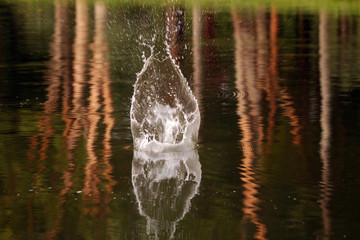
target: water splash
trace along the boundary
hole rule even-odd
[[[174,152],[187,150],[193,148],[196,144],[198,137],[198,133],[200,122],[200,115],[197,101],[194,96],[186,80],[178,67],[168,55],[161,59],[156,59],[153,54],[145,61],[142,71],[137,76],[137,80],[135,84],[130,113],[131,123],[131,127],[135,149],[139,151],[154,152]]]

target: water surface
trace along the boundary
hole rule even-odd
[[[151,239],[156,231],[166,231],[159,239],[359,239],[360,189],[359,135],[360,131],[360,58],[358,52],[360,45],[359,14],[339,9],[331,11],[296,8],[257,7],[209,8],[185,5],[152,5],[146,6],[78,0],[48,3],[4,1],[0,6],[0,239]],[[181,156],[163,156],[161,160],[134,152],[130,124],[131,98],[137,75],[143,67],[145,58],[150,56],[150,45],[162,55],[165,42],[198,101],[201,120],[197,150]],[[173,178],[161,178],[160,171],[168,171]],[[136,171],[139,165],[148,170],[145,175]]]

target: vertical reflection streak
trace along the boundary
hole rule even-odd
[[[63,64],[61,60],[64,56],[62,49],[64,42],[64,25],[55,20],[53,39],[50,49],[50,52],[52,56],[48,64],[49,70],[46,76],[47,86],[47,101],[44,102],[44,113],[39,118],[39,129],[41,137],[39,143],[39,159],[38,161],[39,169],[35,176],[35,180],[34,185],[40,187],[40,177],[45,168],[44,162],[48,157],[47,152],[51,142],[50,138],[55,135],[56,131],[53,125],[53,116],[58,107],[58,102],[60,97],[61,81]],[[60,3],[60,1],[55,1],[55,19],[62,19],[66,22],[67,18],[66,13],[66,9]],[[33,137],[32,140],[36,141],[37,137]],[[35,146],[35,141],[30,145]]]
[[[76,0],[76,14],[75,37],[73,44],[70,24],[71,18],[69,6],[69,1],[55,0],[54,25],[53,41],[51,42],[49,51],[51,58],[47,64],[48,69],[45,77],[46,81],[47,100],[43,103],[43,111],[39,118],[39,134],[30,138],[30,147],[28,153],[28,160],[37,161],[37,170],[34,176],[33,187],[43,191],[44,182],[57,178],[44,176],[47,165],[45,161],[49,158],[49,150],[52,146],[59,148],[52,139],[57,135],[58,125],[54,126],[57,114],[61,110],[61,117],[65,124],[62,135],[64,146],[67,156],[65,160],[61,159],[62,163],[67,160],[67,169],[63,172],[62,177],[64,187],[61,189],[59,198],[53,203],[55,214],[49,215],[51,222],[47,223],[45,237],[47,239],[55,239],[61,230],[65,211],[64,204],[68,197],[69,192],[74,184],[73,176],[75,167],[75,150],[78,145],[79,138],[84,131],[87,139],[86,147],[89,160],[85,167],[85,184],[83,190],[84,196],[93,195],[94,202],[99,204],[99,188],[104,185],[106,193],[110,193],[115,183],[111,176],[113,170],[109,160],[112,156],[111,134],[114,124],[112,100],[108,41],[106,35],[107,8],[104,2],[95,2],[95,28],[94,41],[92,45],[93,55],[91,67],[90,90],[87,107],[85,99],[87,88],[85,87],[87,83],[88,53],[89,23],[87,0]],[[28,209],[28,231],[31,236],[35,230],[33,224],[37,217],[34,212],[34,203],[36,196],[29,197]],[[102,133],[99,133],[98,127],[102,115],[105,128]],[[97,156],[97,147],[103,149],[103,157]],[[104,206],[108,208],[110,198],[106,194]],[[99,134],[103,134],[102,146],[98,145]],[[91,211],[98,213],[98,208],[91,205]],[[61,166],[54,165],[52,169],[61,170]],[[105,183],[100,186],[101,181]],[[99,168],[100,163],[103,167]],[[101,211],[102,214],[107,211]]]
[[[269,77],[266,78],[266,85],[267,99],[269,103],[270,110],[268,118],[268,123],[269,125],[267,133],[267,141],[269,146],[271,146],[273,141],[274,130],[275,124],[275,116],[277,109],[277,99],[276,95],[277,95],[279,91],[277,63],[278,59],[278,48],[277,44],[278,44],[277,40],[278,36],[278,15],[276,9],[272,8],[270,16],[270,54],[269,73],[270,71]]]
[[[86,146],[89,160],[85,168],[85,176],[84,197],[91,196],[94,201],[99,203],[100,199],[99,183],[103,180],[99,179],[101,173],[105,180],[104,185],[107,193],[111,192],[112,188],[115,183],[111,175],[112,171],[112,167],[109,161],[112,155],[111,140],[111,132],[115,121],[112,115],[113,111],[111,91],[110,68],[108,57],[109,51],[106,36],[106,24],[108,11],[105,3],[101,1],[97,1],[94,6],[95,16],[95,26],[94,41],[92,47],[93,56],[91,66],[90,91],[88,111],[88,123],[89,125]],[[103,145],[103,158],[98,157],[95,150],[96,142],[99,136],[98,127],[99,123],[102,115],[105,126],[105,130],[102,143]],[[98,169],[101,163],[106,167],[102,170]],[[95,214],[100,213],[97,208],[93,208]]]
[[[266,22],[266,18],[265,9],[259,8],[256,12],[256,51],[256,66],[257,70],[256,73],[257,89],[262,91],[265,87],[265,81],[267,74],[266,67],[267,69],[268,46]],[[261,114],[259,114],[258,119],[259,126],[258,133],[259,137],[258,138],[258,144],[260,145],[264,139],[264,127],[262,123],[263,118]]]
[[[62,96],[62,118],[66,124],[66,128],[64,132],[63,136],[67,136],[70,130],[73,120],[69,116],[71,108],[71,101],[72,83],[71,85],[72,78],[71,74],[72,70],[72,50],[71,46],[72,42],[70,30],[68,26],[64,24],[64,29],[62,34],[63,38],[62,49],[63,53],[63,57],[61,60],[63,65],[62,74],[62,87],[63,91]],[[70,17],[68,13],[63,16],[62,21],[67,23],[70,22]]]
[[[91,65],[90,78],[90,91],[88,111],[88,118],[89,130],[88,130],[86,147],[88,156],[88,161],[85,167],[85,183],[83,191],[85,197],[89,196],[93,196],[96,202],[98,201],[99,191],[97,186],[100,181],[99,177],[97,175],[98,160],[95,151],[95,144],[98,134],[97,130],[100,119],[99,110],[101,106],[100,102],[101,90],[102,66],[103,57],[102,50],[103,52],[102,40],[102,36],[99,36],[99,21],[102,21],[101,16],[101,11],[99,11],[98,2],[96,2],[94,8],[95,6],[95,30],[94,41],[91,46],[93,54]]]
[[[266,17],[265,10],[261,8],[259,8],[256,12],[256,33],[257,47],[256,45],[257,53],[257,82],[258,80],[260,86],[264,83],[264,79],[265,79],[267,75],[266,68],[267,64],[267,60],[266,58],[268,54],[267,53],[268,49],[267,46],[268,42],[267,38]]]
[[[278,43],[279,21],[279,17],[276,8],[272,8],[270,18],[270,61],[269,66],[270,76],[271,77],[267,78],[266,88],[265,88],[268,96],[267,99],[269,101],[270,107],[269,119],[268,120],[269,126],[267,136],[268,145],[271,146],[273,141],[274,130],[275,124],[275,117],[277,110],[277,101],[281,100],[281,104],[278,104],[284,109],[283,115],[290,119],[289,125],[293,128],[290,132],[293,136],[293,143],[298,146],[301,142],[301,137],[300,133],[301,127],[299,118],[296,114],[296,110],[293,106],[294,102],[293,103],[292,98],[285,87],[281,87],[279,84],[279,77],[278,62],[279,50]]]
[[[46,88],[47,92],[47,101],[44,102],[44,114],[39,117],[39,127],[41,139],[40,147],[39,152],[40,157],[38,161],[40,168],[36,176],[36,181],[38,181],[38,177],[43,170],[45,169],[45,165],[43,163],[47,158],[47,150],[50,144],[50,137],[54,135],[56,131],[53,126],[53,114],[55,113],[58,106],[58,102],[60,97],[61,73],[63,65],[61,61],[63,57],[63,50],[62,52],[64,26],[57,21],[56,19],[60,19],[64,18],[66,21],[65,11],[61,5],[59,0],[55,0],[55,23],[54,28],[53,40],[50,51],[52,56],[49,62],[48,66],[50,70],[46,77],[48,87]]]
[[[68,2],[57,0],[55,3],[55,17],[53,41],[50,51],[52,57],[49,63],[49,74],[48,78],[49,84],[47,100],[44,104],[45,117],[49,117],[57,112],[58,104],[60,97],[61,86],[63,90],[62,107],[62,118],[66,124],[65,130],[63,136],[68,134],[72,121],[68,116],[70,107],[71,89],[71,46],[70,31],[68,28],[69,20],[70,20],[68,8]],[[46,239],[53,239],[58,231],[59,231],[63,212],[61,211],[54,220],[52,230],[46,233]],[[43,126],[48,129],[51,125],[52,126],[51,121]],[[64,181],[65,185],[72,185],[68,181]],[[63,203],[64,199],[61,197],[59,205]],[[56,134],[55,129],[52,135]],[[50,144],[49,140],[46,145]]]
[[[195,96],[198,101],[199,106],[200,116],[203,117],[203,109],[202,104],[203,100],[202,91],[203,86],[202,79],[202,71],[203,73],[202,64],[202,52],[201,43],[202,37],[201,39],[202,27],[202,12],[200,7],[196,5],[194,5],[192,11],[193,18],[192,21],[192,41],[193,47],[192,51],[193,55],[193,64],[194,78],[193,87],[194,91],[193,91]]]
[[[329,156],[331,133],[331,124],[330,120],[331,116],[330,102],[331,96],[328,59],[329,59],[328,38],[328,15],[322,11],[320,12],[319,27],[319,53],[320,57],[319,60],[320,82],[321,106],[320,126],[321,126],[320,155],[322,163],[321,178],[321,186],[322,190],[320,204],[322,215],[324,235],[325,239],[329,239],[331,231],[331,222],[329,206],[329,202],[331,199],[331,185],[330,174],[331,176],[330,167]]]
[[[112,178],[112,166],[109,161],[112,155],[111,138],[111,134],[115,121],[113,115],[112,116],[114,110],[112,105],[113,103],[111,92],[110,64],[109,61],[109,49],[106,31],[106,23],[108,16],[108,10],[104,2],[97,2],[95,7],[96,15],[98,15],[98,20],[95,27],[95,30],[98,35],[99,39],[95,40],[99,45],[103,47],[102,52],[102,84],[103,108],[103,113],[104,117],[103,122],[106,126],[104,135],[103,144],[104,150],[103,163],[106,167],[103,174],[105,178],[108,182],[106,186],[108,192],[111,192],[114,184],[115,186],[115,182]]]
[[[86,0],[76,0],[76,17],[75,36],[73,50],[74,48],[74,53],[73,72],[74,70],[73,79],[73,113],[76,114],[83,113],[84,111],[83,100],[84,86],[86,82],[86,70],[88,54],[88,9],[87,5]]]
[[[242,138],[240,142],[243,152],[244,157],[240,168],[243,171],[241,179],[244,183],[243,186],[245,190],[243,191],[244,197],[243,206],[244,220],[249,219],[257,228],[254,238],[257,239],[266,239],[266,227],[260,220],[257,213],[259,209],[258,204],[260,200],[257,197],[259,185],[256,182],[254,169],[255,149],[255,130],[259,128],[259,117],[260,113],[259,106],[259,93],[256,85],[255,62],[255,46],[251,32],[251,27],[247,26],[243,23],[235,9],[231,9],[231,13],[234,27],[235,53],[236,89],[237,88],[239,92],[244,92],[246,97],[242,98],[238,94],[238,106],[237,113],[239,117],[239,124],[242,134]]]
[[[76,0],[76,13],[75,38],[73,48],[74,57],[73,66],[73,81],[72,86],[73,90],[72,97],[72,103],[73,107],[71,111],[72,119],[73,117],[72,125],[68,133],[63,133],[66,140],[68,161],[69,161],[67,170],[63,176],[65,188],[62,190],[61,195],[65,196],[73,185],[72,178],[72,174],[75,166],[74,159],[74,151],[77,146],[77,141],[81,134],[81,115],[84,111],[82,102],[85,80],[86,65],[87,59],[88,23],[88,8],[85,0]]]
[[[71,34],[70,30],[67,25],[70,21],[69,12],[67,8],[66,18],[65,22],[63,18],[59,19],[62,23],[65,30],[62,34],[64,39],[62,47],[64,54],[63,59],[62,57],[63,71],[62,70],[63,78],[62,85],[63,90],[62,107],[62,118],[65,123],[65,129],[63,133],[63,143],[66,149],[68,149],[68,141],[67,136],[69,136],[74,119],[70,116],[71,109],[72,87],[72,74],[71,76],[72,68],[72,43]],[[65,171],[63,176],[66,192],[73,185],[70,176],[69,171]],[[67,154],[69,163],[68,164],[71,169],[73,164],[71,160],[71,155],[68,151]],[[63,189],[62,194],[64,193]]]

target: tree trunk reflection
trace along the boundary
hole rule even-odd
[[[257,228],[254,238],[263,240],[266,239],[266,227],[259,218],[258,213],[260,209],[258,205],[260,201],[258,197],[258,191],[259,185],[255,182],[257,181],[256,174],[254,170],[254,162],[257,157],[258,151],[261,151],[261,146],[257,140],[259,129],[262,129],[260,119],[260,108],[259,104],[260,98],[256,78],[256,60],[255,35],[254,26],[245,20],[242,20],[239,13],[233,8],[231,12],[234,28],[235,52],[236,87],[239,93],[244,93],[238,95],[238,102],[237,113],[239,117],[239,124],[242,134],[242,138],[240,144],[244,156],[240,167],[244,189],[243,193],[244,197],[243,204],[244,221],[250,220]]]
[[[329,206],[329,202],[331,198],[331,182],[330,178],[331,174],[330,167],[330,158],[329,153],[330,149],[331,129],[331,111],[330,104],[331,94],[329,74],[329,66],[328,62],[329,57],[328,40],[328,17],[325,11],[320,11],[319,28],[319,54],[320,56],[319,61],[320,83],[321,105],[321,111],[320,122],[321,130],[320,151],[320,155],[322,163],[321,178],[321,195],[320,206],[322,210],[323,229],[324,239],[330,239],[331,227],[331,222]]]

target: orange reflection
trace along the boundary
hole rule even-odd
[[[235,52],[236,87],[240,93],[244,93],[243,99],[241,94],[238,95],[238,104],[237,113],[239,117],[239,124],[242,134],[242,138],[240,142],[244,157],[240,168],[242,172],[241,180],[244,182],[243,186],[245,190],[243,191],[244,197],[243,206],[244,220],[250,220],[256,227],[256,232],[253,238],[262,240],[267,239],[266,234],[267,230],[265,225],[261,221],[257,213],[261,209],[257,206],[261,200],[257,197],[259,184],[257,184],[254,169],[254,160],[256,157],[256,151],[260,150],[259,145],[257,133],[259,129],[262,129],[260,121],[260,92],[259,94],[256,78],[256,45],[254,39],[255,33],[253,25],[248,22],[243,20],[233,8],[231,12],[234,28]]]
[[[95,3],[95,30],[94,41],[92,45],[93,56],[91,66],[90,93],[88,111],[88,120],[89,126],[88,130],[86,147],[89,160],[85,167],[85,184],[83,190],[84,198],[90,200],[94,203],[100,203],[100,197],[99,184],[101,183],[100,174],[106,179],[105,188],[107,193],[111,192],[112,188],[115,183],[111,175],[112,171],[112,167],[109,160],[112,155],[111,142],[111,131],[114,124],[112,101],[110,86],[111,82],[110,77],[110,69],[108,57],[109,53],[109,46],[108,48],[106,25],[108,10],[104,2],[99,1]],[[105,133],[103,138],[104,156],[102,160],[97,157],[95,150],[95,143],[98,138],[98,127],[101,117],[99,111],[104,115],[103,123],[105,124]],[[99,207],[84,208],[85,213],[90,213],[97,214],[101,213]],[[105,170],[101,171],[99,169],[100,164],[105,165]]]
[[[106,167],[103,172],[104,177],[108,181],[105,185],[108,193],[112,192],[112,188],[115,184],[115,182],[112,178],[112,166],[109,161],[112,155],[111,138],[111,134],[115,121],[113,115],[112,116],[114,110],[112,105],[113,101],[111,91],[111,81],[110,70],[109,53],[109,49],[107,37],[107,27],[106,23],[108,15],[108,10],[104,2],[97,2],[95,6],[96,23],[95,28],[96,35],[100,39],[95,39],[95,45],[100,45],[104,47],[102,55],[103,60],[102,65],[102,84],[103,110],[103,123],[106,125],[103,140],[104,151],[103,156],[103,163]]]
[[[281,105],[284,110],[284,111],[283,115],[288,117],[290,120],[289,124],[294,128],[290,132],[293,136],[293,143],[298,146],[301,142],[301,137],[300,133],[301,127],[299,120],[299,118],[296,114],[295,111],[296,111],[294,107],[293,106],[292,107],[293,103],[291,96],[287,93],[285,89],[282,89],[280,92],[282,103]]]
[[[81,125],[82,114],[85,114],[84,104],[82,100],[83,96],[87,61],[88,41],[88,10],[86,0],[76,0],[76,13],[75,38],[73,48],[74,60],[72,65],[73,69],[72,94],[72,98],[69,99],[67,104],[73,103],[73,108],[65,112],[63,109],[63,119],[71,123],[70,127],[67,126],[63,134],[67,150],[68,164],[68,168],[63,175],[64,183],[64,188],[61,192],[62,196],[66,195],[73,185],[72,178],[72,174],[75,167],[74,158],[74,151],[77,146],[77,142],[81,134]]]
[[[61,18],[55,18],[58,23],[56,24],[62,24],[68,31],[62,34],[66,37],[66,41],[63,48],[66,49],[68,57],[62,60],[65,67],[65,71],[63,71],[64,76],[62,81],[63,87],[62,115],[62,118],[66,124],[63,133],[63,146],[67,149],[68,165],[68,170],[65,171],[63,176],[65,188],[61,191],[61,195],[66,195],[73,184],[72,179],[72,171],[75,165],[74,162],[73,151],[75,147],[70,145],[75,145],[75,140],[73,136],[74,135],[73,126],[75,121],[70,115],[72,106],[73,78],[72,74],[73,68],[73,61],[71,60],[73,52],[71,34],[70,30],[67,25],[70,22],[65,23],[61,22]],[[77,1],[77,15],[79,10],[79,4]],[[76,35],[78,28],[78,22],[77,24]]]
[[[82,114],[86,112],[84,104],[84,87],[86,83],[86,75],[88,60],[88,44],[89,46],[88,39],[88,33],[89,29],[88,24],[89,19],[88,14],[87,0],[76,0],[76,15],[75,36],[73,48],[74,53],[73,70],[73,97],[72,101],[73,107],[72,113],[75,115],[78,114]]]
[[[268,122],[269,126],[267,132],[267,141],[269,146],[271,146],[273,142],[274,129],[275,123],[275,116],[277,109],[277,98],[276,96],[279,91],[277,63],[278,59],[278,47],[277,43],[278,33],[278,15],[275,9],[272,8],[270,16],[270,44],[269,75],[266,79],[265,89],[267,94],[267,99],[269,103],[270,110],[267,122]]]
[[[68,167],[63,176],[64,182],[64,188],[61,192],[61,195],[66,195],[73,185],[72,178],[72,173],[75,167],[74,158],[74,151],[77,146],[77,142],[81,134],[81,122],[82,116],[85,112],[84,108],[84,104],[82,100],[83,96],[87,61],[88,41],[88,10],[86,0],[76,0],[76,13],[75,38],[73,48],[74,60],[72,65],[73,69],[73,80],[71,85],[72,89],[72,98],[69,98],[67,104],[73,103],[73,108],[66,111],[63,110],[63,118],[65,121],[70,123],[70,126],[67,125],[63,134],[65,143],[67,149]]]
[[[256,17],[255,21],[256,25],[256,86],[259,91],[265,90],[265,80],[267,76],[267,69],[268,47],[267,30],[266,26],[267,18],[264,9],[260,8],[256,12]],[[261,144],[264,139],[264,124],[259,124],[257,133],[258,135],[258,143]],[[262,115],[259,112],[258,118],[258,122],[262,123],[263,119]]]
[[[54,218],[49,225],[51,229],[46,235],[46,239],[53,239],[61,229],[61,223],[64,213],[63,205],[66,201],[69,193],[75,184],[73,176],[77,163],[75,157],[75,151],[78,146],[78,141],[82,135],[87,140],[86,145],[88,160],[85,167],[85,183],[83,189],[83,195],[86,200],[84,209],[84,213],[102,214],[108,211],[109,196],[115,183],[112,177],[112,167],[109,160],[112,156],[111,134],[114,124],[111,90],[110,65],[108,56],[109,52],[106,29],[107,9],[103,2],[95,2],[95,26],[94,41],[92,45],[93,55],[90,72],[91,78],[87,82],[89,69],[88,55],[89,47],[89,21],[87,0],[76,0],[76,14],[75,37],[73,42],[70,21],[70,9],[67,1],[55,0],[54,30],[53,41],[50,48],[50,52],[52,57],[48,63],[47,82],[47,100],[44,104],[43,114],[39,118],[39,134],[30,138],[30,148],[28,152],[29,161],[38,159],[38,171],[35,177],[35,186],[41,189],[42,181],[47,180],[42,173],[46,167],[44,163],[48,157],[48,149],[54,145],[52,138],[57,135],[54,123],[57,113],[61,112],[61,117],[65,124],[62,134],[62,148],[66,153],[67,167],[62,176],[64,186],[60,193],[59,201],[54,208],[58,209]],[[29,203],[29,231],[32,231],[32,203]],[[102,123],[105,128],[102,133],[98,129]],[[90,82],[90,94],[86,93],[87,86]],[[98,141],[100,134],[103,141],[99,145]],[[103,150],[99,157],[99,147]],[[85,99],[89,95],[88,103]],[[105,205],[104,209],[98,208]]]
[[[319,61],[320,83],[321,105],[321,111],[320,122],[321,130],[320,151],[320,155],[322,163],[321,179],[321,196],[320,205],[322,212],[324,239],[329,239],[331,231],[331,220],[329,206],[329,202],[331,199],[331,183],[330,176],[331,176],[329,155],[331,135],[331,110],[330,106],[331,94],[329,74],[329,68],[328,31],[328,15],[322,11],[320,12],[319,27],[319,54],[320,56]]]
[[[265,80],[268,74],[267,75],[268,62],[267,64],[268,54],[268,40],[267,33],[268,35],[267,26],[267,17],[265,11],[265,9],[259,8],[256,11],[256,47],[257,53],[256,51],[257,60],[256,58],[257,66],[257,81],[259,85],[259,89],[264,88]]]
[[[289,125],[294,128],[290,132],[293,136],[293,143],[298,146],[301,142],[301,136],[300,132],[301,128],[300,121],[299,117],[296,114],[296,110],[293,106],[294,103],[290,95],[284,87],[280,87],[279,82],[278,62],[279,54],[278,43],[279,21],[279,17],[276,9],[272,7],[270,17],[270,40],[269,77],[265,78],[266,79],[265,90],[267,94],[267,100],[269,101],[270,109],[268,120],[269,128],[268,126],[267,136],[268,148],[272,145],[273,141],[275,122],[275,117],[277,110],[277,103],[278,101],[282,102],[279,105],[284,109],[283,115],[290,119]]]
[[[51,139],[56,133],[53,123],[55,114],[56,114],[60,106],[59,107],[60,96],[63,96],[62,106],[63,110],[63,116],[65,116],[69,109],[68,101],[69,101],[71,89],[70,82],[71,84],[71,49],[70,45],[71,41],[70,36],[70,31],[67,27],[70,19],[67,2],[58,0],[55,3],[55,18],[53,40],[50,48],[51,58],[48,64],[49,71],[47,72],[46,79],[48,87],[47,88],[47,100],[44,104],[44,111],[43,115],[39,116],[39,127],[41,139],[40,142],[37,142],[37,136],[32,137],[32,141],[30,151],[34,153],[38,147],[40,152],[39,161],[40,168],[34,179],[42,178],[41,173],[46,167],[43,163],[48,157],[47,152],[52,143]],[[61,216],[57,216],[53,223],[53,230],[48,232],[46,235],[47,239],[52,239],[58,230],[60,222]],[[71,121],[65,117],[63,117],[66,123],[66,128],[68,131]],[[35,186],[41,187],[41,183],[35,183]],[[32,213],[29,212],[31,220],[32,218]],[[40,147],[36,145],[40,143]]]
[[[51,143],[51,137],[55,135],[56,131],[53,125],[54,115],[59,107],[58,103],[60,98],[62,73],[64,68],[65,68],[62,59],[69,59],[68,53],[64,47],[67,41],[66,36],[66,28],[62,25],[55,22],[54,29],[54,34],[53,36],[54,40],[51,46],[50,52],[53,54],[47,66],[52,70],[46,73],[46,80],[48,87],[46,88],[47,94],[47,100],[44,104],[44,114],[39,116],[39,130],[40,134],[32,137],[28,154],[30,158],[34,159],[39,158],[38,163],[39,169],[35,177],[35,181],[34,186],[41,188],[42,183],[40,182],[41,174],[46,167],[43,163],[48,157],[47,151]],[[56,0],[55,17],[62,19],[66,23],[68,20],[68,16],[65,4],[61,5]],[[36,149],[39,149],[39,155],[37,158]]]

